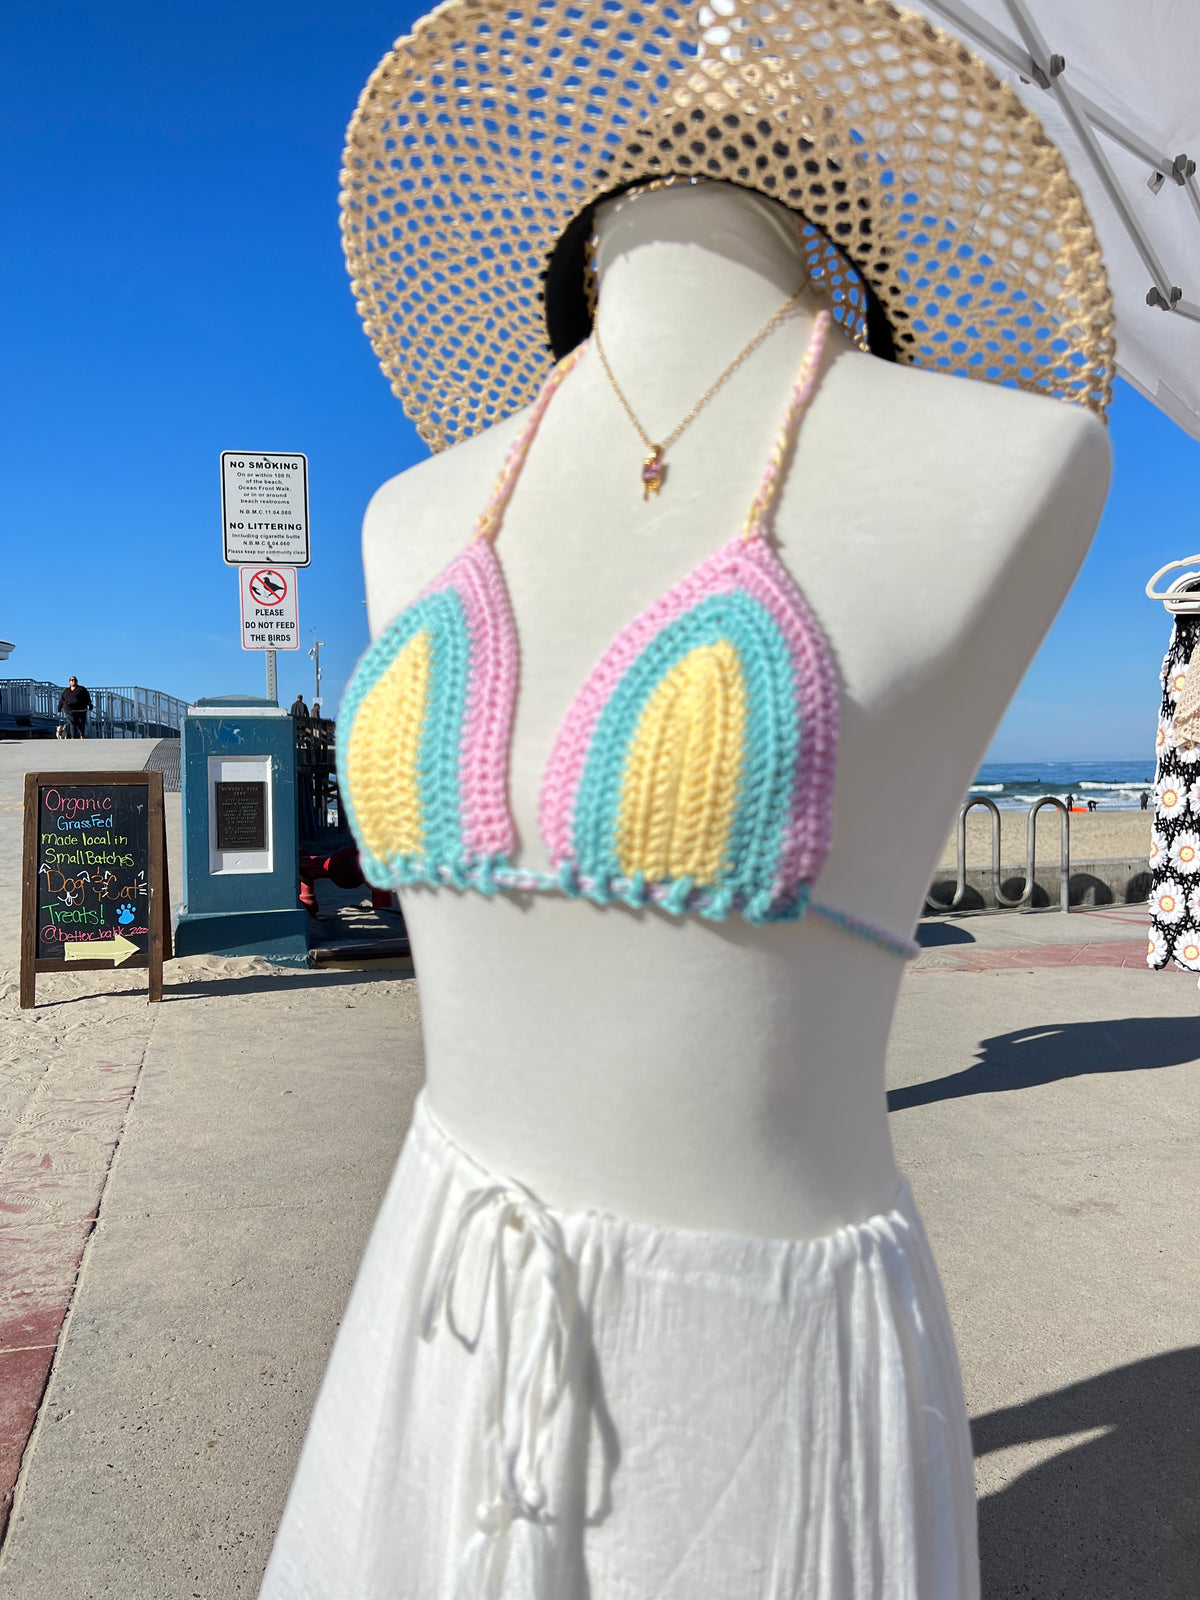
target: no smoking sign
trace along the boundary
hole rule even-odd
[[[294,650],[299,648],[296,570],[290,567],[262,566],[241,566],[239,570],[242,628],[242,648],[249,650]]]

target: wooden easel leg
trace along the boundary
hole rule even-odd
[[[36,1006],[37,905],[38,788],[36,773],[26,773],[24,783],[22,867],[22,912],[20,942],[19,1007],[29,1009]]]
[[[170,917],[170,898],[168,880],[165,820],[161,773],[149,773],[148,795],[149,799],[148,818],[151,877],[151,893],[148,948],[149,966],[149,1003],[161,1002],[163,992],[163,960],[171,954]]]
[[[162,836],[161,914],[160,921],[161,955],[164,962],[173,958],[173,942],[171,924],[171,901],[167,847],[164,816]]]

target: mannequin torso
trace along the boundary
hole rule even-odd
[[[897,1191],[883,1096],[883,1058],[902,967],[899,959],[814,920],[757,928],[563,899],[408,890],[403,897],[421,981],[430,1110],[488,1169],[517,1178],[551,1206],[601,1209],[653,1223],[779,1237],[810,1237],[888,1209]],[[814,893],[823,902],[904,934],[911,930],[956,806],[1086,551],[1108,486],[1108,441],[1090,413],[1045,399],[890,365],[831,337],[824,374],[801,428],[774,520],[775,546],[829,635],[840,679],[840,738],[832,849]],[[662,497],[642,502],[640,442],[590,349],[550,405],[506,515],[498,543],[521,642],[521,675],[511,756],[511,799],[522,866],[549,867],[537,833],[538,785],[561,718],[589,670],[620,629],[740,527],[820,301],[811,290],[670,449]],[[663,437],[804,277],[793,219],[774,203],[728,186],[709,184],[609,201],[599,220],[600,325],[613,371],[651,437]],[[521,418],[514,418],[388,482],[374,497],[364,524],[364,559],[374,636],[468,541]]]

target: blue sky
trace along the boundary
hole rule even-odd
[[[375,486],[425,453],[378,370],[353,308],[337,240],[336,185],[343,131],[368,72],[424,6],[357,0],[335,7],[306,0],[99,5],[46,2],[5,8],[0,28],[4,341],[0,423],[0,635],[19,646],[0,675],[148,686],[185,696],[263,689],[262,660],[239,647],[236,572],[221,563],[218,458],[221,449],[301,450],[309,454],[314,561],[300,581],[302,651],[279,656],[280,696],[312,695],[311,628],[323,641],[324,699],[334,705],[367,637],[359,560],[360,515]],[[1120,383],[1111,421],[1116,463],[1113,492],[1084,570],[1000,729],[990,754],[1002,761],[1150,756],[1167,619],[1141,592],[1154,567],[1200,548],[1193,498],[1200,446]]]

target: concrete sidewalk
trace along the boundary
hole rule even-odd
[[[888,1059],[892,1136],[926,1218],[951,1305],[975,1435],[985,1596],[1065,1600],[1186,1600],[1200,1592],[1200,1275],[1193,1245],[1200,1181],[1197,993],[1192,975],[1076,969],[913,976],[905,984]]]
[[[162,1005],[154,1009],[138,1078],[26,1464],[0,1571],[0,1594],[60,1599],[254,1595],[324,1361],[420,1082],[419,1030],[414,982],[396,975],[280,974],[239,961],[232,976],[193,978],[176,962]],[[56,1011],[90,1010],[97,1000],[63,998]]]
[[[0,872],[0,1237],[57,1236],[66,1322],[25,1460],[0,1572],[0,1600],[214,1600],[255,1595],[329,1346],[422,1077],[416,983],[396,971],[277,973],[260,963],[170,964],[164,1004],[147,1008],[143,974],[82,974],[48,978],[36,1012],[17,1013],[9,878]],[[1200,1535],[1200,1281],[1192,1235],[1200,1192],[1199,999],[1193,975],[1035,963],[1022,970],[917,969],[905,980],[888,1062],[892,1132],[934,1244],[953,1316],[975,1430],[986,1600],[1184,1600],[1195,1595]],[[1109,912],[1008,914],[936,920],[925,954],[1075,950],[1143,939],[1144,913],[1116,907]],[[0,749],[0,864],[13,856],[3,757]],[[77,1279],[67,1246],[85,1251]]]
[[[910,972],[1030,970],[1067,966],[1126,967],[1145,972],[1149,926],[1146,903],[1073,910],[1065,915],[1057,910],[979,912],[926,918],[917,931],[922,952],[911,965]]]
[[[1144,946],[1148,929],[1148,910],[1145,902],[1138,905],[1113,905],[1100,908],[1074,908],[1066,915],[1056,908],[1025,911],[981,911],[925,917],[916,932],[923,950],[943,950],[949,947],[1022,948],[1060,944],[1084,944],[1102,941],[1124,941],[1136,936]]]

